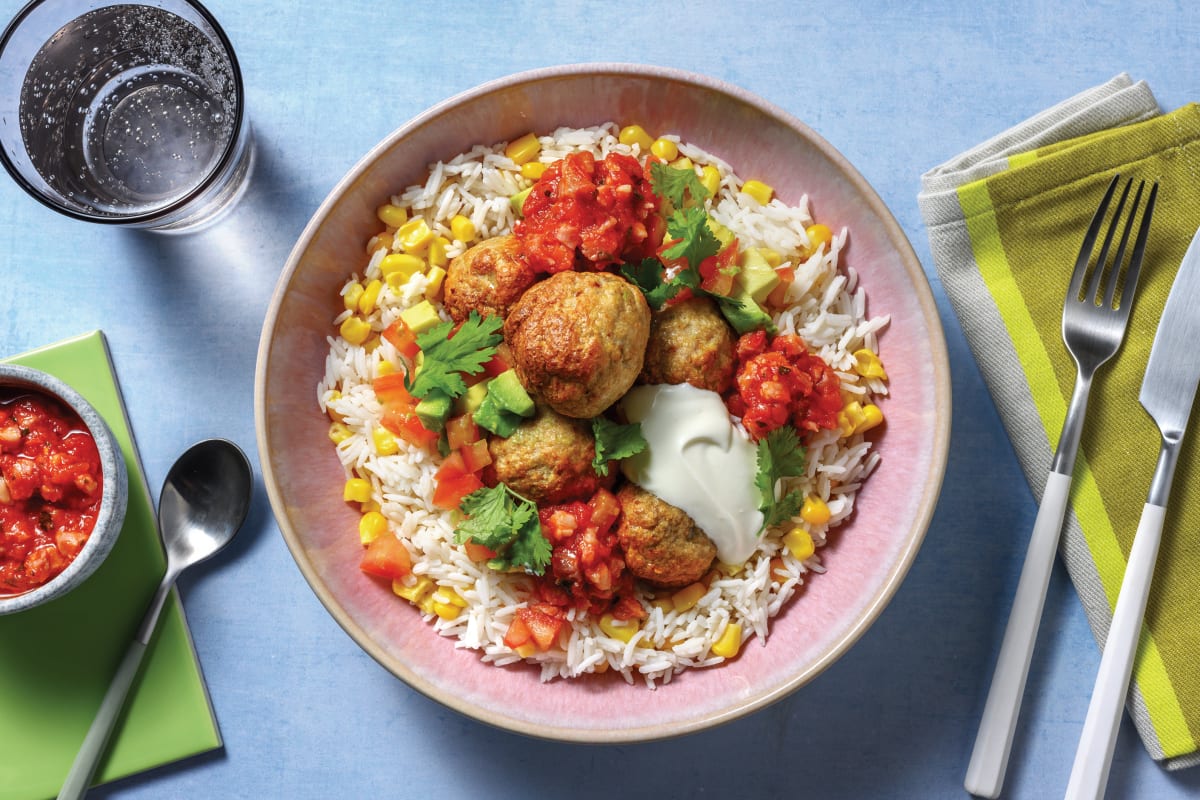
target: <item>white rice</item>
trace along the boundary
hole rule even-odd
[[[755,635],[765,645],[769,620],[780,612],[810,573],[824,572],[818,552],[801,563],[780,543],[782,533],[798,524],[808,530],[819,549],[832,530],[851,515],[856,494],[879,460],[861,433],[845,438],[836,430],[817,433],[807,442],[807,474],[784,482],[783,488],[822,498],[832,513],[828,524],[815,526],[798,519],[764,535],[755,554],[740,568],[721,565],[707,592],[693,608],[681,613],[643,601],[650,614],[629,643],[605,634],[596,619],[572,609],[560,640],[562,646],[526,659],[540,664],[542,679],[566,678],[611,669],[652,689],[686,668],[715,666],[726,660],[711,651],[730,622],[740,624],[742,643]],[[496,572],[471,560],[454,541],[452,514],[431,504],[438,457],[401,441],[398,454],[377,454],[371,434],[380,424],[381,408],[370,385],[383,361],[399,364],[402,359],[390,344],[373,336],[376,343],[358,347],[333,334],[318,395],[320,409],[341,420],[351,434],[335,448],[347,474],[370,481],[373,501],[413,557],[414,567],[407,586],[425,578],[437,586],[453,588],[467,604],[455,619],[442,619],[425,606],[424,616],[441,635],[456,639],[456,646],[480,651],[482,660],[504,666],[522,658],[502,642],[517,609],[525,605],[533,578]],[[842,229],[829,245],[804,261],[797,256],[808,248],[805,228],[813,223],[805,197],[792,208],[773,198],[765,207],[741,192],[742,181],[723,161],[681,141],[678,149],[698,166],[712,164],[722,176],[717,196],[706,201],[711,216],[734,233],[743,247],[770,247],[796,270],[787,298],[791,306],[774,317],[780,333],[796,333],[838,373],[844,393],[867,404],[888,393],[885,381],[860,377],[852,353],[863,348],[878,352],[878,334],[889,318],[866,316],[866,298],[853,270],[839,271],[838,260],[849,233]],[[470,244],[453,240],[448,222],[459,213],[471,219],[477,231],[476,241],[510,232],[516,219],[508,198],[532,183],[504,153],[505,142],[492,147],[479,146],[450,160],[432,165],[426,183],[409,187],[391,199],[448,240],[447,257],[459,256]],[[541,138],[540,161],[548,164],[580,149],[602,157],[611,151],[639,155],[638,148],[619,143],[615,124],[586,129],[561,129]],[[419,273],[397,292],[384,285],[376,307],[366,318],[375,332],[384,330],[403,310],[425,298],[427,276]],[[381,248],[369,261],[362,275],[352,274],[343,289],[380,277]],[[785,577],[771,576],[771,559],[781,560]],[[335,326],[350,314],[348,310],[334,319]]]

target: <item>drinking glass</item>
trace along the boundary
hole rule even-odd
[[[217,220],[244,192],[253,163],[253,147],[245,111],[242,78],[232,46],[214,17],[197,2],[166,0],[112,4],[85,0],[33,0],[20,11],[0,37],[0,160],[23,189],[58,212],[87,221],[169,232],[195,230]]]

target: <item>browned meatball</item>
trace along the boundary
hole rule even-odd
[[[630,388],[640,372],[649,335],[650,313],[642,292],[621,277],[610,273],[568,271],[557,273],[531,287],[512,308],[504,326],[504,335],[513,352],[513,364],[524,386],[558,412],[572,417],[590,418],[604,411]]]
[[[444,305],[454,321],[463,321],[473,309],[483,316],[490,315],[506,316],[512,306],[537,278],[527,261],[518,241],[513,235],[485,239],[451,261],[448,267],[444,287]]]
[[[617,535],[625,554],[626,565],[635,576],[659,586],[667,588],[681,587],[697,581],[707,572],[716,556],[716,547],[686,512],[664,501],[636,484],[626,482],[616,494],[621,506]]]
[[[488,477],[505,484],[518,494],[539,504],[552,504],[591,497],[599,487],[611,487],[617,471],[610,468],[608,477],[597,476],[592,464],[595,454],[595,441],[589,424],[584,421],[565,417],[544,406],[539,406],[535,416],[524,422],[508,438],[492,437],[489,442],[492,463],[488,469]]]
[[[706,297],[697,296],[664,308],[652,314],[649,340],[640,380],[648,384],[690,384],[696,387],[722,393],[730,387],[734,372],[734,334],[713,301]]]

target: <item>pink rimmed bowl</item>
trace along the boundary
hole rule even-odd
[[[588,64],[531,71],[494,81],[438,104],[395,131],[364,156],[332,191],[305,228],[281,276],[266,318],[258,356],[255,397],[257,437],[264,479],[281,532],[305,578],[326,608],[353,639],[385,668],[425,695],[478,720],[512,731],[555,740],[614,743],[658,739],[694,732],[746,715],[788,695],[835,662],[873,623],[900,585],[922,542],[936,503],[946,463],[950,428],[950,377],[942,329],[925,274],[896,220],[866,181],[842,155],[800,121],[747,92],[714,79],[664,68],[622,64]],[[890,396],[883,404],[887,427],[875,439],[882,461],[857,498],[855,513],[821,553],[828,572],[814,576],[773,622],[767,644],[752,638],[737,659],[718,668],[687,671],[653,691],[610,674],[542,684],[535,666],[496,668],[438,635],[384,585],[359,572],[358,512],[342,501],[343,473],[328,438],[329,420],[316,406],[315,388],[321,378],[340,287],[362,258],[364,243],[379,229],[374,210],[400,189],[425,180],[428,164],[482,145],[565,126],[582,127],[609,122],[638,123],[651,132],[671,132],[727,161],[741,177],[767,176],[783,201],[796,203],[807,193],[814,217],[851,232],[842,263],[857,270],[868,295],[870,314],[892,316],[879,341],[890,381]]]

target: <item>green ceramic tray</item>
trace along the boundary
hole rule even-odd
[[[79,588],[57,600],[26,612],[0,618],[0,800],[55,797],[112,676],[165,570],[165,558],[156,529],[155,515],[103,334],[98,331],[4,360],[38,369],[60,378],[87,399],[111,427],[129,468],[128,512],[121,534],[105,563]],[[105,759],[97,770],[97,784],[220,747],[221,738],[183,612],[172,593]]]

